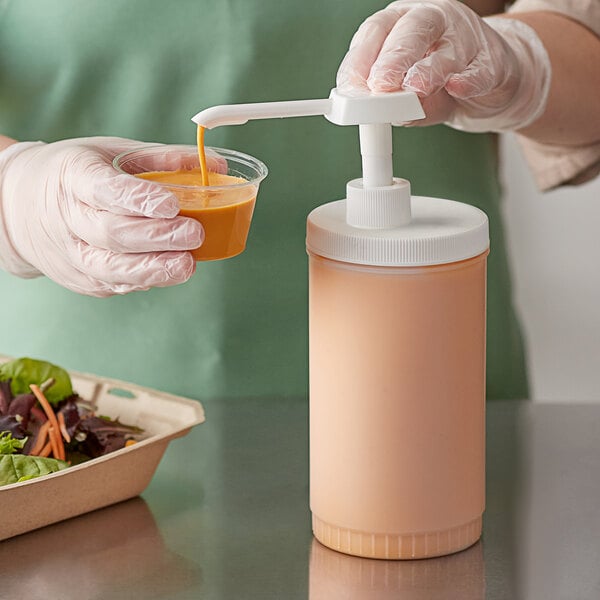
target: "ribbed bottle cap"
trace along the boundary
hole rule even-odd
[[[484,212],[470,205],[454,201],[436,198],[413,196],[411,200],[411,221],[407,224],[384,229],[351,226],[347,221],[347,200],[341,200],[323,205],[313,210],[308,217],[306,242],[308,251],[323,257],[356,264],[383,266],[422,266],[455,262],[477,256],[489,248],[488,219]]]
[[[410,185],[407,180],[394,178],[392,185],[388,186],[369,188],[364,188],[362,179],[351,180],[347,185],[346,191],[347,195],[346,206],[346,222],[354,227],[373,229],[387,229],[407,225],[411,220],[411,204]]]

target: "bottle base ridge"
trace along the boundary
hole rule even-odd
[[[313,534],[320,543],[334,550],[348,554],[367,558],[384,559],[401,559],[406,560],[436,557],[454,553],[463,550],[476,543],[482,535],[482,520],[481,516],[462,525],[444,530],[424,533],[392,534],[376,534],[347,529],[331,525],[312,515]]]

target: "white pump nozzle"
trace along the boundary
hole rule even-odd
[[[195,123],[208,129],[225,125],[239,125],[244,124],[251,120],[326,115],[331,109],[331,99],[317,99],[315,100],[289,101],[238,104],[214,106],[197,113],[192,119]]]

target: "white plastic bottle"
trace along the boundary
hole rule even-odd
[[[477,208],[448,200],[410,196],[408,182],[396,179],[393,186],[364,189],[360,180],[348,184],[348,199],[317,207],[308,217],[310,356],[310,481],[313,530],[318,541],[336,550],[365,557],[396,559],[437,556],[458,551],[475,543],[481,534],[485,479],[484,455],[486,258],[489,246],[487,217]]]

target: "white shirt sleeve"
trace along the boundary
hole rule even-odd
[[[593,179],[600,173],[600,142],[578,146],[565,146],[539,143],[517,134],[517,138],[538,186],[542,191],[563,185],[577,185]],[[559,13],[579,22],[600,37],[600,0],[517,0],[511,7],[509,12],[549,11]]]

